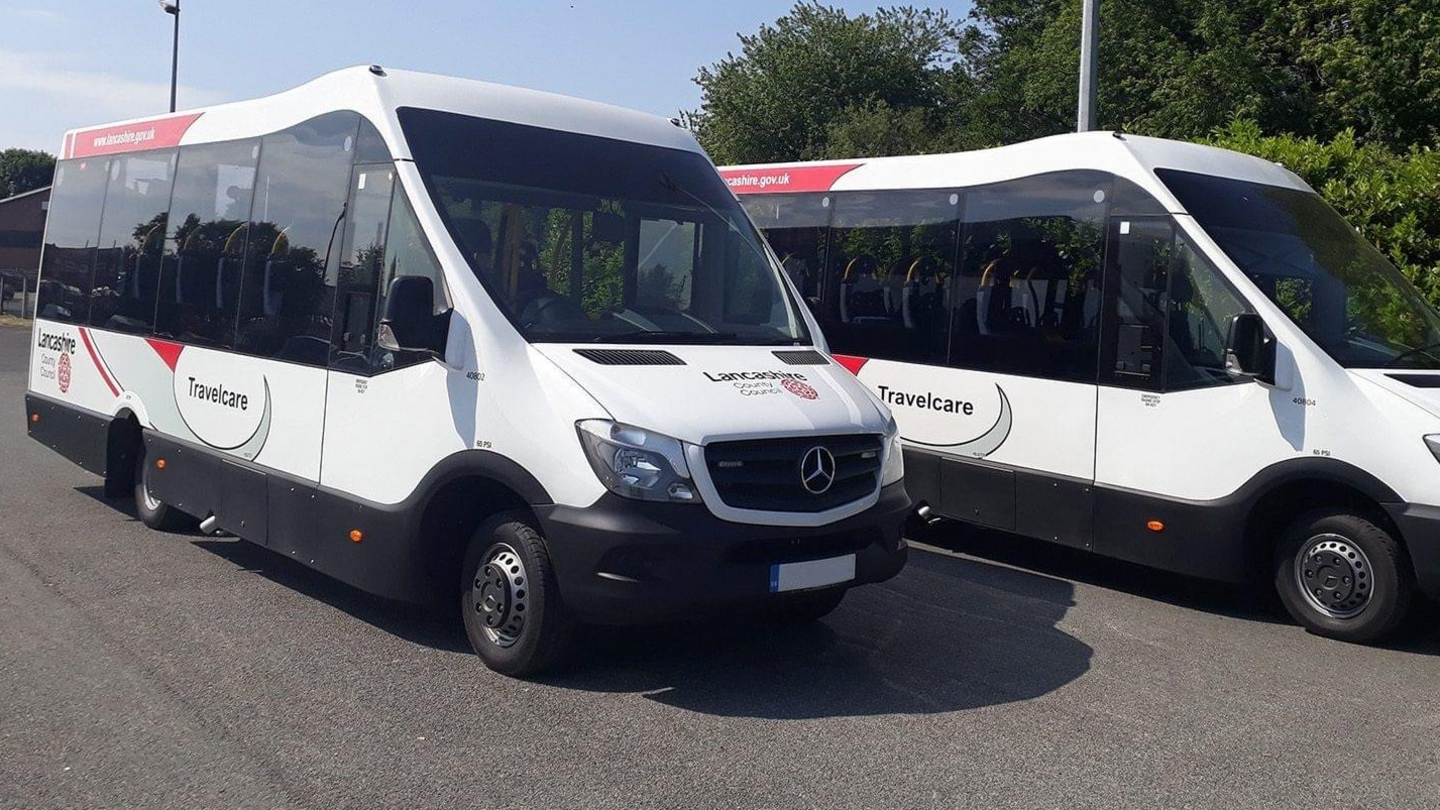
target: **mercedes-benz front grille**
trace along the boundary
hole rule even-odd
[[[706,464],[713,484],[723,502],[732,508],[789,512],[820,512],[848,504],[873,494],[878,488],[881,469],[882,440],[879,435],[853,435],[714,442],[705,447]]]

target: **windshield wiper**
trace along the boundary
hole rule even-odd
[[[1432,360],[1440,360],[1440,358],[1430,352],[1440,348],[1440,342],[1435,342],[1404,351],[1392,358],[1383,365],[1382,368],[1390,368],[1403,359],[1419,354],[1426,354],[1430,356]]]
[[[636,331],[596,335],[591,338],[590,342],[642,343],[659,342],[694,343],[719,343],[733,341],[739,337],[735,332],[708,332],[634,330]]]

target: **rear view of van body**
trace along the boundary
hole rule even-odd
[[[693,137],[663,119],[538,92],[377,68],[352,68],[268,98],[67,133],[57,172],[45,245],[26,408],[30,435],[105,478],[108,492],[132,494],[146,524],[230,532],[386,598],[459,603],[473,645],[491,668],[518,675],[540,670],[561,656],[577,623],[646,621],[706,612],[823,616],[850,586],[894,576],[906,557],[900,527],[909,509],[895,425],[880,402],[828,357],[819,329]]]
[[[1315,632],[1359,642],[1379,639],[1401,623],[1417,591],[1440,596],[1440,319],[1401,274],[1292,172],[1261,159],[1200,145],[1107,133],[1084,133],[961,154],[721,168],[819,319],[834,352],[894,411],[903,435],[910,492],[926,512],[1219,581],[1269,578],[1293,615]]]

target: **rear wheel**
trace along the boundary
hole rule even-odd
[[[146,526],[156,530],[176,532],[188,529],[195,519],[162,502],[152,494],[151,477],[154,465],[147,460],[147,455],[142,441],[137,451],[134,474],[134,498],[137,515]]]
[[[488,519],[473,535],[466,553],[462,585],[461,608],[470,645],[490,669],[516,677],[536,675],[558,664],[570,650],[575,634],[575,624],[561,598],[545,541],[527,513],[507,512]]]
[[[1345,511],[1323,510],[1303,515],[1291,524],[1276,551],[1273,570],[1276,589],[1290,614],[1314,634],[1362,644],[1377,641],[1392,633],[1405,620],[1414,599],[1415,580],[1406,552],[1389,532],[1363,516]]]

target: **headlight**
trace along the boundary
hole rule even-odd
[[[882,478],[882,486],[892,484],[901,480],[904,475],[904,462],[898,426],[892,414],[887,424],[885,435],[886,450]]]
[[[701,499],[691,479],[681,442],[673,438],[621,423],[597,419],[577,422],[577,429],[585,453],[600,481],[611,491],[626,497],[654,501],[698,503]]]

